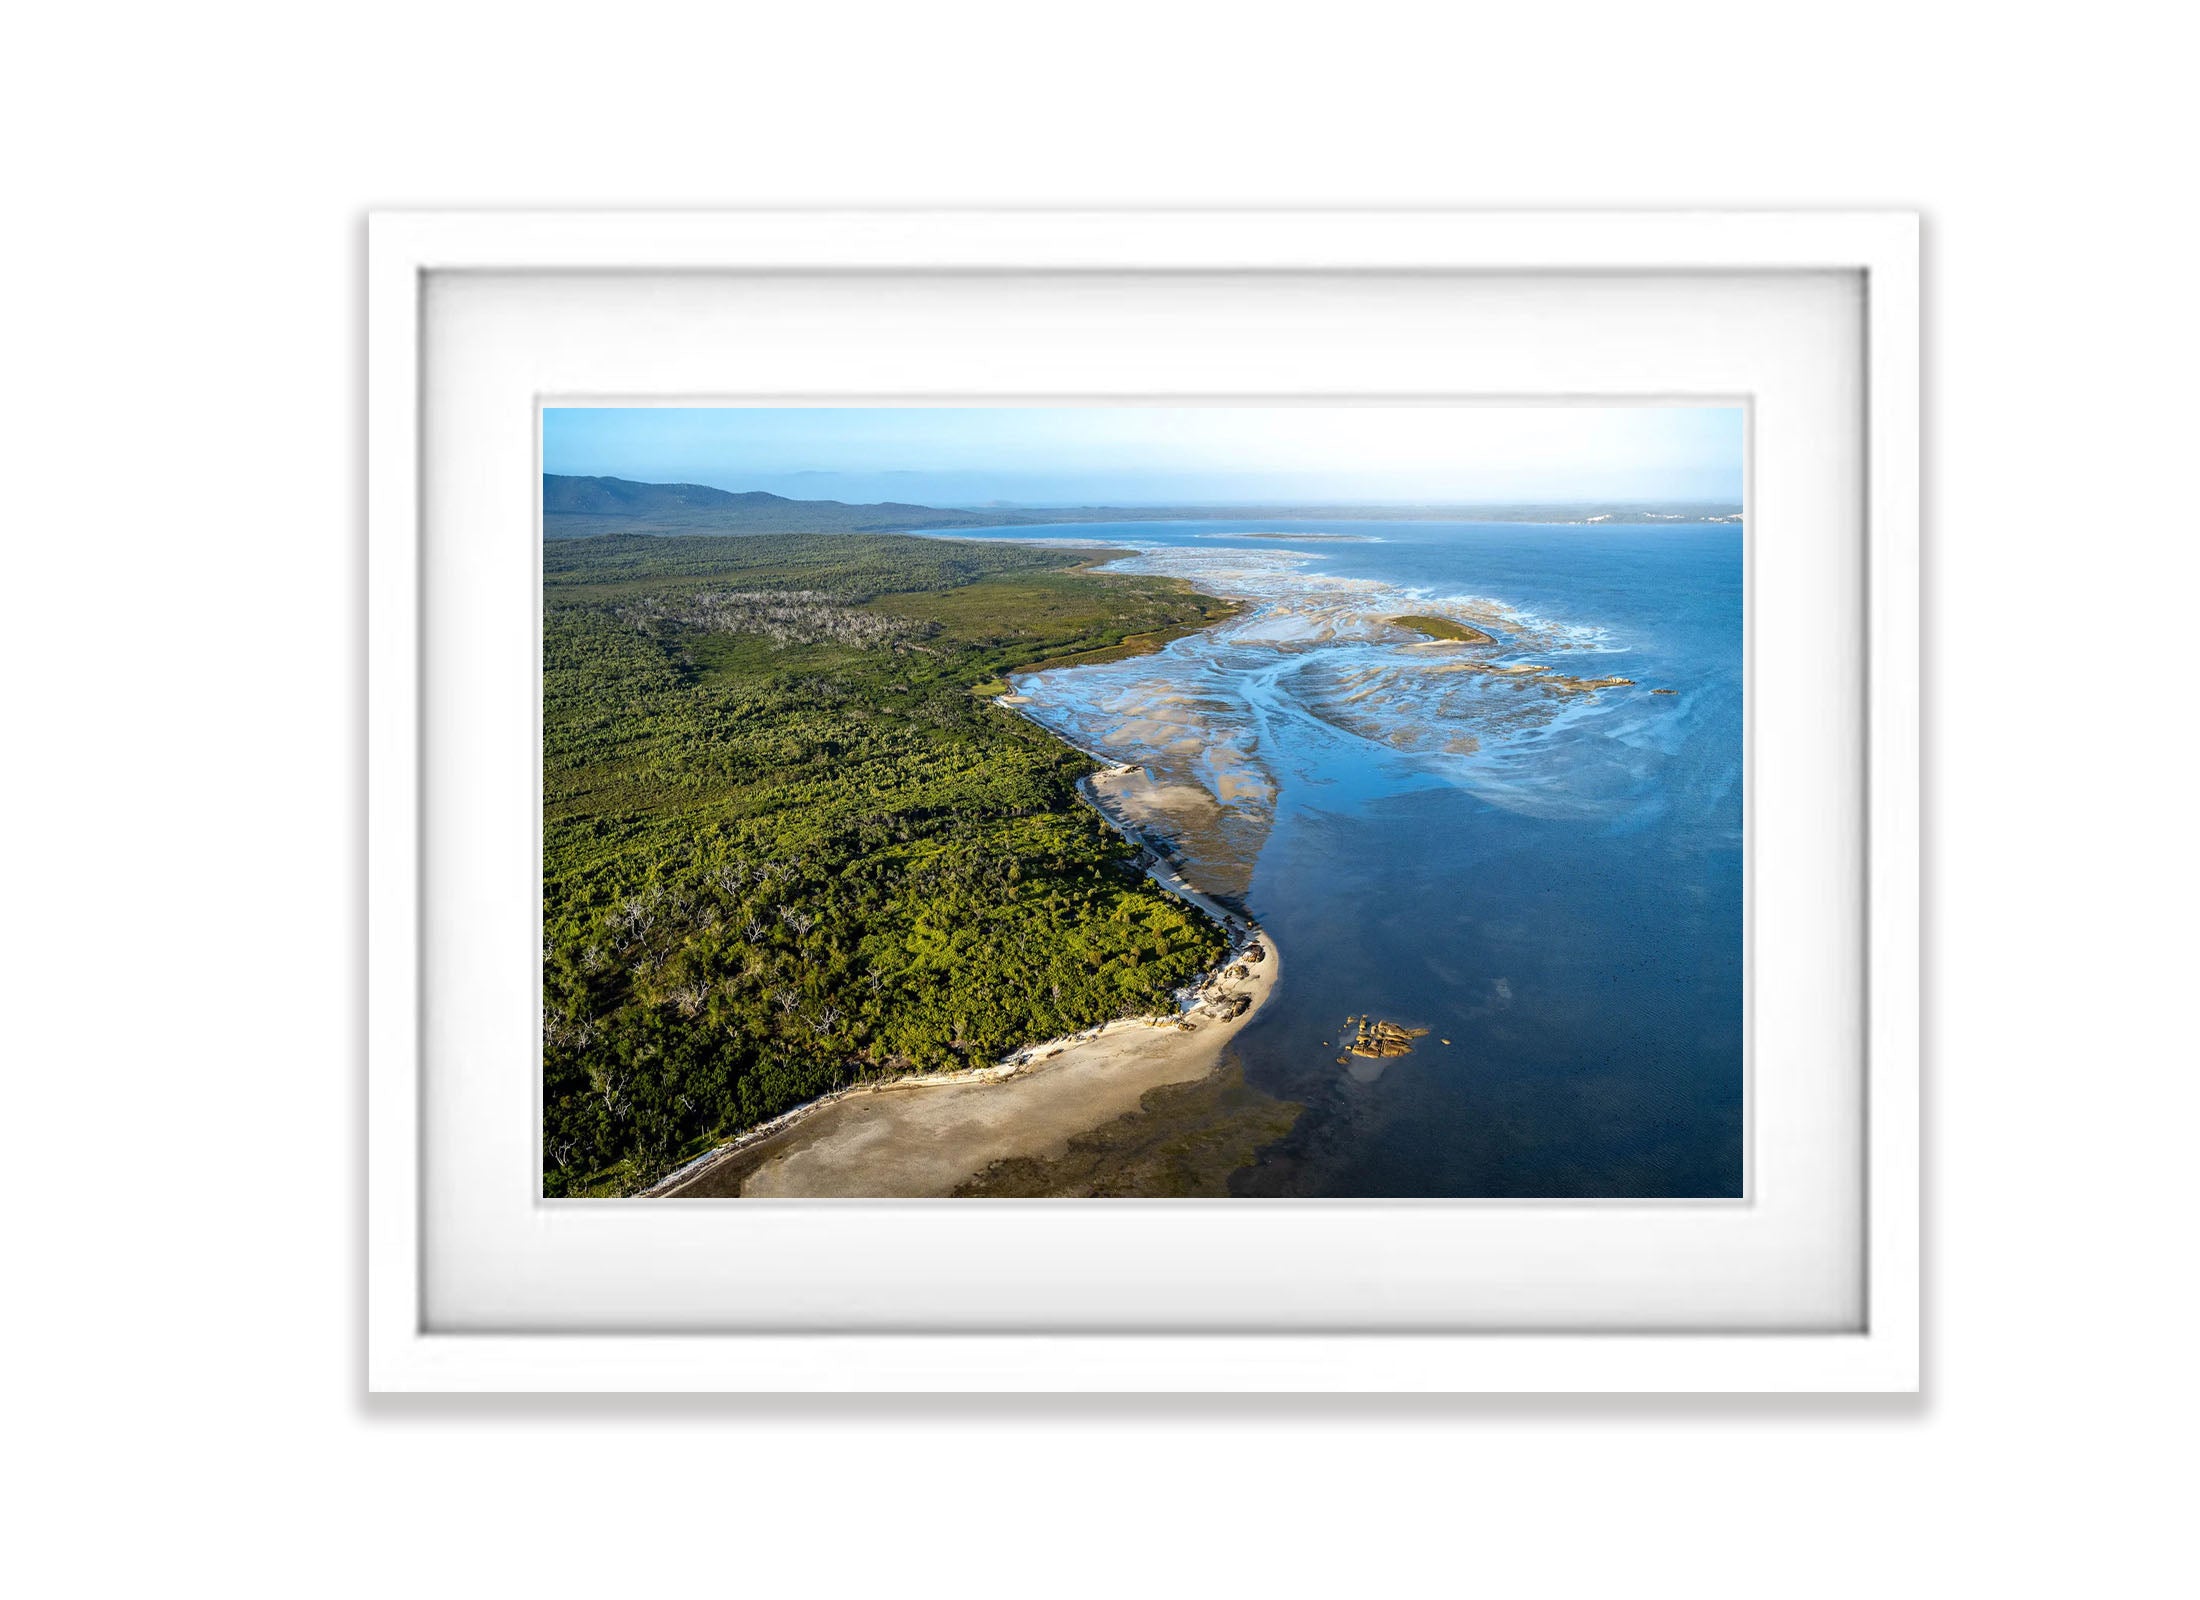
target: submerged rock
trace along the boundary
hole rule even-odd
[[[1634,680],[1621,676],[1610,676],[1599,678],[1584,678],[1566,675],[1553,675],[1542,680],[1546,685],[1560,692],[1573,694],[1590,693],[1601,689],[1634,685]]]

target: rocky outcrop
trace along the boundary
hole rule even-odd
[[[1411,1028],[1369,1015],[1358,1019],[1355,1035],[1347,1047],[1349,1054],[1369,1058],[1383,1058],[1403,1056],[1411,1053],[1414,1040],[1426,1036],[1429,1030],[1424,1028]]]

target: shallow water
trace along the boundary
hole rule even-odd
[[[1143,658],[1019,677],[1026,713],[1084,747],[1143,768],[1113,799],[1140,828],[1163,835],[1191,881],[1243,904],[1274,936],[1291,963],[1284,985],[1237,1043],[1249,1086],[1308,1108],[1290,1135],[1231,1181],[1241,1194],[1432,1196],[1695,1196],[1740,1194],[1743,1180],[1742,531],[1734,525],[1589,526],[1264,520],[987,530],[984,536],[1124,545],[1123,570],[1169,573],[1253,603],[1248,615]],[[1431,1030],[1404,1058],[1339,1061],[1347,1016],[1372,1015]],[[1438,615],[1489,635],[1489,643],[1433,643],[1389,618]],[[1280,532],[1358,536],[1316,541],[1272,538]]]

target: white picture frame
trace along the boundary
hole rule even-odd
[[[1889,213],[1744,214],[752,212],[656,214],[388,213],[371,218],[368,243],[369,807],[368,1386],[385,1390],[1907,1391],[1920,1379],[1918,827],[1918,235],[1914,216]],[[1671,1323],[1651,1331],[1338,1331],[1325,1325],[1113,1332],[1066,1324],[971,1330],[850,1323],[735,1331],[436,1327],[429,1316],[423,1142],[424,694],[425,398],[424,311],[430,279],[439,274],[1306,274],[1597,275],[1854,274],[1862,283],[1863,629],[1862,977],[1862,1313],[1857,1326],[1829,1332],[1755,1332]]]

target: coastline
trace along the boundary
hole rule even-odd
[[[1077,1033],[1024,1046],[994,1064],[944,1073],[918,1073],[839,1089],[799,1106],[712,1149],[639,1193],[638,1198],[834,1197],[907,1198],[946,1196],[1001,1162],[1045,1161],[1061,1155],[1074,1137],[1137,1111],[1148,1091],[1207,1078],[1221,1065],[1226,1045],[1258,1012],[1280,978],[1281,954],[1257,923],[1222,906],[1181,878],[1160,849],[1098,801],[1092,779],[1138,770],[1079,749],[1104,770],[1077,782],[1079,797],[1138,852],[1146,877],[1220,924],[1230,942],[1222,961],[1178,993],[1178,1010],[1167,1018],[1118,1018]],[[1072,743],[1027,716],[1054,740]]]
[[[1142,770],[1085,747],[1026,712],[1027,699],[1014,689],[987,701],[1085,757],[1101,769],[1077,781],[1079,798],[1134,850],[1141,871],[1166,893],[1194,907],[1222,929],[1228,944],[1221,961],[1177,993],[1177,1011],[1170,1016],[1115,1019],[1078,1033],[1028,1044],[991,1065],[848,1086],[791,1109],[696,1158],[641,1192],[637,1198],[912,1198],[950,1195],[996,1169],[1060,1158],[1074,1138],[1138,1113],[1149,1092],[1210,1078],[1221,1068],[1227,1043],[1255,1016],[1279,979],[1281,955],[1252,918],[1196,888],[1178,871],[1167,848],[1148,837],[1104,798],[1099,786]],[[1170,635],[1144,635],[1099,656],[1154,653],[1170,642]],[[1248,598],[1228,596],[1230,611],[1202,628],[1243,615]],[[1045,669],[1095,661],[1043,663]]]
[[[1266,959],[1226,989],[1248,1003],[1235,1018],[1207,1017],[1185,1032],[1174,1021],[1118,1020],[1066,1039],[1030,1046],[999,1065],[963,1073],[913,1076],[836,1092],[744,1135],[646,1194],[656,1198],[944,1198],[1002,1164],[1049,1161],[1062,1155],[1078,1137],[1138,1112],[1150,1091],[1209,1078],[1221,1066],[1230,1040],[1255,1016],[1276,983],[1281,964],[1270,947]]]

